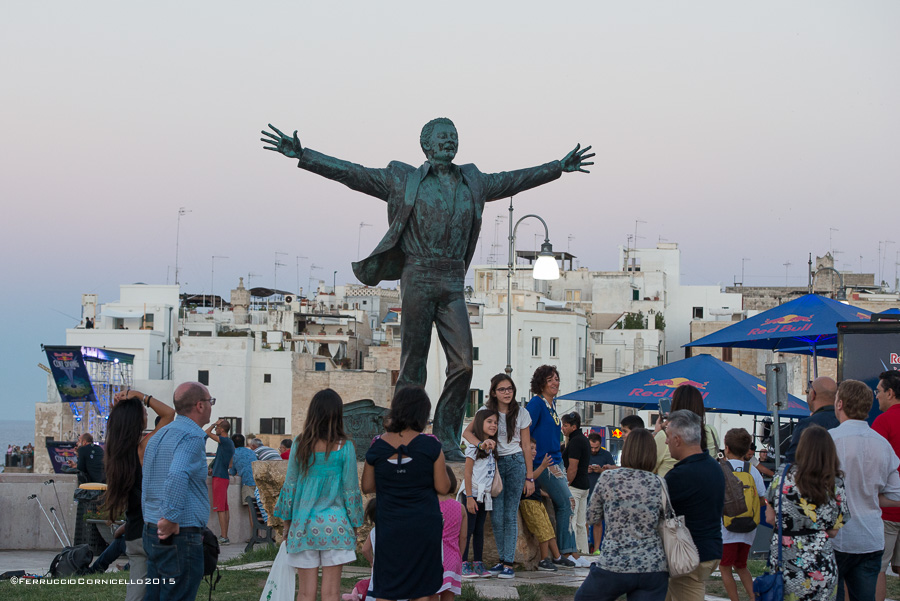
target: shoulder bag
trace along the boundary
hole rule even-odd
[[[499,473],[496,457],[493,457],[492,459],[494,463],[494,474],[491,488],[490,492],[491,496],[495,498],[501,494],[503,489],[503,483]]]
[[[691,572],[699,566],[699,554],[690,533],[685,524],[684,516],[676,516],[670,500],[666,482],[662,477],[658,477],[660,481],[662,493],[661,494],[664,514],[664,518],[660,521],[659,530],[662,540],[668,565],[668,571],[671,578],[685,575]]]
[[[786,464],[779,483],[777,519],[778,527],[778,559],[774,571],[765,573],[754,579],[753,584],[753,590],[757,601],[784,601],[784,581],[782,569],[782,501],[784,484],[790,464]]]

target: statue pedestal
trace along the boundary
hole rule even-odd
[[[283,524],[281,520],[273,515],[274,506],[283,485],[288,465],[287,461],[257,461],[252,464],[255,478],[265,510],[269,516],[269,524],[275,531],[277,539],[280,543]],[[516,562],[529,570],[534,570],[540,560],[539,546],[535,538],[526,528],[519,513],[517,517],[518,525],[518,534],[515,558]],[[485,522],[484,549],[484,561],[486,565],[493,566],[499,561],[490,517]],[[360,550],[368,535],[371,525],[365,524],[357,530],[357,551]],[[464,464],[448,464],[456,475],[458,482],[462,482],[464,477]],[[554,514],[549,501],[545,501],[552,523]],[[358,474],[361,478],[364,462],[358,462]],[[440,500],[453,497],[453,495],[440,496]],[[364,502],[368,500],[371,495],[364,495]]]

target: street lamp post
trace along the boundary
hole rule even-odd
[[[554,280],[559,278],[559,268],[556,262],[549,239],[549,229],[544,219],[535,214],[529,214],[522,217],[513,225],[513,201],[510,197],[509,212],[509,249],[507,279],[507,364],[504,371],[508,375],[512,374],[511,357],[511,282],[515,266],[515,248],[516,232],[519,224],[527,218],[534,217],[541,221],[545,230],[545,239],[533,268],[532,277],[537,280]]]

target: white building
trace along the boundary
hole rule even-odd
[[[103,304],[97,313],[97,294],[82,294],[82,323],[79,327],[66,330],[66,345],[109,349],[134,355],[134,380],[162,380],[171,378],[171,360],[177,335],[177,325],[179,301],[179,287],[174,285],[129,284],[120,286],[120,297],[118,301]],[[84,327],[89,320],[93,321],[93,328]]]

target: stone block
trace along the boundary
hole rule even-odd
[[[269,516],[269,524],[276,532],[276,537],[280,542],[283,526],[283,522],[272,514],[286,475],[287,461],[257,461],[252,464],[255,480],[259,489],[264,508]],[[534,570],[541,558],[537,541],[526,528],[519,513],[518,518],[518,534],[515,559],[517,563],[529,570]],[[490,518],[489,516],[485,524],[484,547],[484,560],[487,565],[494,565],[499,561]],[[357,530],[357,550],[360,551],[371,527],[367,524]],[[464,472],[464,464],[450,464],[459,483],[463,482]],[[358,462],[358,477],[362,475],[364,462]],[[553,523],[553,512],[547,500],[548,512]],[[449,499],[451,495],[440,496],[440,500]],[[364,503],[370,497],[375,495],[364,495]]]

